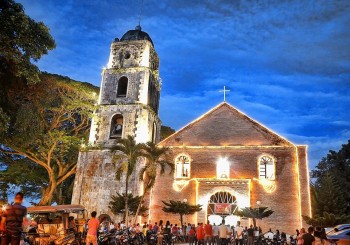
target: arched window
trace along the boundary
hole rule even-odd
[[[117,97],[126,97],[127,93],[128,82],[128,78],[124,76],[120,78],[118,82],[117,93]]]
[[[275,164],[274,159],[270,156],[264,155],[259,158],[259,178],[262,179],[274,180],[275,178]]]
[[[190,176],[190,158],[186,155],[179,155],[176,159],[175,165],[176,167],[175,177],[178,178],[189,178]]]
[[[157,126],[155,122],[153,122],[152,133],[152,142],[155,143],[156,143],[157,135]]]
[[[110,138],[115,139],[120,138],[122,137],[123,127],[123,116],[119,114],[117,114],[112,117],[111,123]]]

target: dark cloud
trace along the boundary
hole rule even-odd
[[[145,1],[141,18],[142,27],[152,38],[160,58],[161,68],[160,72],[163,82],[160,113],[163,123],[177,129],[185,125],[222,101],[222,93],[217,92],[225,85],[232,91],[227,95],[228,101],[239,109],[295,143],[311,145],[309,156],[312,166],[331,149],[337,149],[350,138],[350,115],[347,110],[350,106],[350,33],[347,29],[350,25],[350,0],[304,0],[298,1],[276,0],[227,0],[211,1],[195,0],[160,1],[150,0]],[[78,80],[86,81],[99,85],[101,78],[101,70],[108,60],[110,43],[116,37],[121,37],[127,30],[132,29],[137,25],[141,7],[141,0],[118,1],[96,0],[85,1],[69,0],[64,2],[56,0],[19,0],[24,6],[30,16],[47,24],[57,43],[57,49],[39,61],[40,68],[55,73],[66,75]]]

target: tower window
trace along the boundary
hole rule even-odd
[[[126,97],[127,93],[128,82],[128,78],[124,76],[120,78],[118,82],[117,93],[117,97]]]
[[[188,156],[186,155],[181,155],[176,158],[175,166],[176,164],[176,170],[175,177],[178,178],[189,178],[190,176],[190,160]]]
[[[121,138],[122,137],[123,127],[123,116],[119,114],[112,116],[111,125],[110,138],[113,139]]]
[[[259,178],[262,179],[274,180],[275,178],[275,166],[274,159],[270,156],[268,156],[264,155],[259,158]]]

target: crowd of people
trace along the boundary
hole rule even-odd
[[[210,224],[209,220],[206,224],[200,223],[196,225],[190,223],[178,226],[178,224],[172,224],[167,220],[164,224],[163,219],[153,224],[145,222],[143,225],[137,224],[130,225],[131,220],[127,226],[124,222],[116,223],[111,222],[105,223],[100,223],[96,217],[97,213],[95,211],[91,213],[91,218],[86,224],[86,244],[90,244],[97,245],[98,234],[112,230],[121,231],[126,231],[131,234],[143,234],[145,238],[149,233],[156,234],[158,245],[162,245],[163,241],[167,240],[171,237],[180,242],[187,243],[190,245],[199,245],[203,244],[215,245],[219,244],[226,245],[230,244],[241,245],[254,245],[257,240],[259,244],[263,238],[273,241],[277,241],[281,245],[287,244],[300,245],[327,245],[327,238],[325,230],[318,227],[309,227],[306,233],[304,228],[296,230],[296,234],[288,237],[286,233],[278,230],[274,233],[270,230],[263,234],[260,227],[242,227],[239,220],[235,226],[225,225],[224,219],[221,224]],[[27,209],[21,205],[23,201],[23,194],[19,192],[15,196],[14,204],[7,206],[5,212],[3,213],[0,225],[1,239],[1,245],[19,245],[22,231],[22,224],[25,219],[27,213]],[[69,228],[76,229],[74,219],[69,219]]]
[[[190,223],[178,226],[178,224],[171,224],[168,220],[164,223],[162,219],[160,222],[156,222],[152,225],[151,223],[147,224],[146,222],[142,225],[139,224],[127,225],[123,222],[115,224],[111,223],[109,229],[126,230],[136,234],[143,233],[145,237],[149,231],[157,235],[157,244],[160,245],[164,244],[162,240],[172,235],[172,237],[176,237],[176,241],[186,243],[190,245],[199,245],[203,244],[216,245],[227,245],[231,244],[240,245],[248,245],[261,244],[263,240],[271,241],[271,244],[278,244],[282,245],[286,244],[301,245],[324,245],[328,244],[325,229],[309,226],[307,233],[303,227],[294,234],[288,235],[284,232],[277,230],[273,233],[271,229],[263,234],[261,227],[253,227],[253,225],[246,227],[241,226],[240,222],[238,221],[236,226],[225,225],[224,219],[220,225],[207,223],[190,224]]]

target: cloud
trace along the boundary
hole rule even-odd
[[[144,2],[141,24],[144,31],[150,34],[160,58],[160,75],[163,81],[160,108],[160,116],[164,124],[178,129],[204,113],[222,101],[223,97],[218,91],[225,85],[231,90],[227,95],[227,99],[231,104],[278,133],[298,144],[309,144],[310,148],[309,156],[313,165],[331,149],[337,149],[350,138],[350,115],[348,111],[350,106],[350,35],[348,28],[350,24],[350,1],[309,0],[293,1],[270,0],[262,1],[246,0],[191,1],[183,0],[172,1],[168,0],[160,1],[151,0]],[[139,0],[121,1],[93,0],[89,1],[27,0],[19,0],[24,6],[30,16],[47,24],[57,43],[57,48],[41,59],[38,64],[41,69],[100,85],[101,70],[108,60],[110,44],[115,37],[120,37],[128,30],[136,27],[141,8]]]

